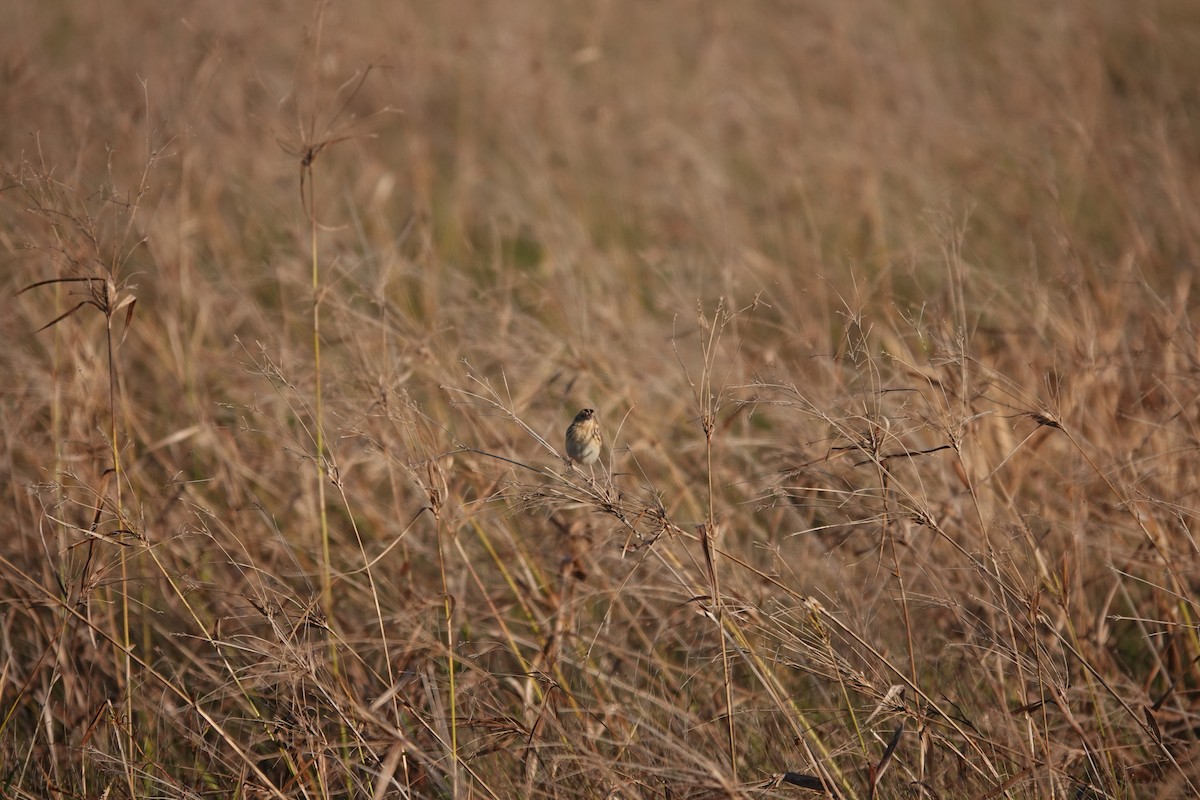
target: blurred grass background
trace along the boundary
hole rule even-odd
[[[125,3],[121,8],[70,1],[7,7],[0,31],[0,239],[10,311],[0,320],[5,511],[0,524],[0,795],[7,797],[936,797],[1194,797],[1197,774],[1196,494],[1199,354],[1191,318],[1200,233],[1200,6],[1192,2],[954,2],[544,3]],[[562,431],[583,406],[598,408],[608,447],[595,480],[560,461]]]

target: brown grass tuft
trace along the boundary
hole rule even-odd
[[[9,490],[0,541],[0,797],[699,798],[1195,797],[1199,792],[1197,595],[1200,356],[1190,314],[1200,247],[1200,12],[1183,0],[1143,4],[772,4],[607,3],[589,9],[532,3],[317,4],[310,15],[220,1],[181,8],[138,0],[117,13],[79,2],[22,5],[0,34],[0,244],[10,307],[0,323],[0,474]],[[593,478],[563,462],[562,432],[581,407],[597,408],[606,446]]]

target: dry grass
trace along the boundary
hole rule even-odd
[[[15,798],[710,798],[1195,797],[1200,786],[1197,494],[1200,373],[1192,289],[1200,254],[1200,12],[1190,0],[1138,3],[756,3],[612,2],[570,9],[547,3],[328,4],[301,12],[221,3],[18,4],[1,34],[0,249],[5,253],[0,468],[9,497],[0,525],[0,796]],[[562,463],[561,432],[583,406],[599,408],[609,449],[595,479]]]

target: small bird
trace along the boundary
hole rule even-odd
[[[592,465],[599,459],[603,442],[603,438],[596,417],[596,413],[593,409],[585,408],[578,413],[567,430],[565,440],[565,448],[569,459],[583,465]]]

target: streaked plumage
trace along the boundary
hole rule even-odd
[[[582,465],[590,465],[595,463],[600,457],[603,440],[594,409],[587,408],[580,411],[566,432],[565,442],[566,452],[570,459]]]

